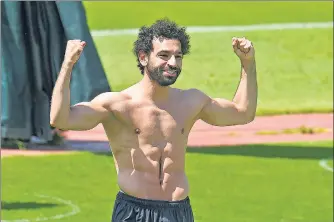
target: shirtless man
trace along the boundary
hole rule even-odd
[[[196,121],[201,120],[216,126],[226,126],[250,123],[254,119],[257,105],[257,91],[256,68],[253,44],[245,38],[232,38],[232,46],[241,63],[241,77],[237,91],[232,101],[220,98],[212,98],[197,89],[189,89],[183,90],[170,87],[177,79],[181,72],[183,56],[189,52],[189,38],[184,29],[168,19],[157,20],[151,27],[142,27],[134,44],[134,53],[137,59],[139,69],[143,77],[139,82],[120,92],[107,92],[99,95],[91,101],[80,103],[70,107],[70,83],[71,71],[84,48],[85,42],[78,40],[72,40],[68,41],[63,64],[53,92],[51,107],[50,121],[52,126],[66,130],[89,130],[101,123],[110,142],[118,178],[119,191],[116,197],[112,217],[113,222],[127,221],[160,222],[187,222],[194,221],[189,196],[189,186],[185,172],[185,156],[188,137],[190,131]]]

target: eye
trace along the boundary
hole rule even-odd
[[[167,58],[168,56],[164,54],[160,54],[162,55],[159,55],[159,57],[163,58]]]

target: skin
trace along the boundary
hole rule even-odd
[[[121,190],[130,195],[146,199],[175,201],[184,199],[189,193],[189,186],[185,170],[185,155],[188,136],[195,122],[199,120],[217,126],[225,126],[246,124],[252,121],[255,116],[257,101],[257,89],[255,55],[254,49],[250,41],[244,38],[232,38],[232,46],[241,63],[241,76],[238,88],[232,101],[221,98],[211,98],[199,90],[195,89],[181,90],[170,86],[175,82],[182,69],[182,55],[180,41],[173,39],[153,40],[153,51],[148,55],[139,52],[139,59],[145,70],[142,80],[136,84],[120,92],[108,92],[99,95],[91,101],[80,103],[70,107],[70,92],[69,88],[71,72],[86,43],[79,40],[72,40],[68,42],[64,62],[55,86],[51,103],[50,123],[54,127],[65,130],[89,130],[102,123],[112,149],[118,177],[118,183]]]

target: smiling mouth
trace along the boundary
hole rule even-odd
[[[164,71],[163,74],[167,76],[175,77],[177,74],[177,72],[175,71],[170,72],[168,71]]]

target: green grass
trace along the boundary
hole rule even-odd
[[[85,1],[84,3],[86,10],[89,27],[92,29],[108,29],[135,28],[149,24],[162,17],[168,16],[170,18],[183,25],[241,25],[261,23],[302,22],[333,21],[332,2],[210,2],[209,4],[206,2],[138,2],[101,2]]]
[[[191,34],[191,55],[184,57],[183,71],[175,86],[183,89],[196,87],[213,97],[221,97],[232,99],[239,81],[240,65],[231,48],[231,37],[236,36],[246,36],[253,41],[256,51],[259,93],[258,115],[285,113],[328,112],[333,111],[333,56],[333,34],[332,29],[312,29],[306,30],[258,31],[251,32],[203,33]],[[113,91],[120,91],[140,80],[142,76],[136,66],[135,56],[131,53],[132,44],[136,37],[132,35],[99,37],[94,39],[111,86]]]
[[[329,166],[333,168],[333,160],[330,160],[327,162],[328,166]]]
[[[213,222],[227,221],[232,222],[324,222],[333,220],[332,210],[333,206],[333,174],[319,166],[319,161],[324,158],[328,158],[333,155],[332,141],[326,142],[297,143],[208,148],[188,148],[186,168],[190,184],[190,195],[196,221]],[[69,200],[80,208],[81,212],[74,216],[53,221],[87,222],[96,221],[110,221],[114,198],[117,191],[116,175],[113,165],[113,158],[109,155],[100,155],[88,153],[81,153],[63,156],[33,157],[12,157],[2,159],[2,219],[11,220],[23,218],[30,219],[38,217],[45,217],[67,212],[70,208],[57,200],[35,197],[34,193],[42,194]]]
[[[232,36],[246,36],[252,40],[256,46],[259,86],[259,101],[257,115],[265,115],[295,113],[333,112],[333,63],[333,34],[332,29],[296,30],[214,33],[191,34],[192,54],[185,58],[182,75],[175,86],[182,88],[189,88],[196,87],[213,97],[222,97],[231,99],[235,92],[239,78],[239,64],[231,49],[230,44]],[[190,26],[199,25],[203,26],[218,25],[241,25],[271,23],[311,22],[325,22],[333,20],[332,2],[209,2],[153,2],[93,2],[85,1],[85,5],[89,27],[93,29],[114,29],[137,28],[143,25],[149,25],[157,19],[167,16],[182,25]],[[141,77],[136,67],[135,59],[131,52],[135,36],[114,36],[110,37],[94,38],[97,47],[113,91],[119,91],[137,82]]]

